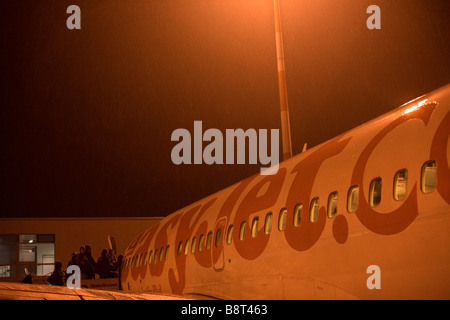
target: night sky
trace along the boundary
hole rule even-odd
[[[203,121],[203,129],[280,129],[280,121],[273,7],[272,0],[56,0],[31,1],[22,0],[0,2],[1,77],[0,96],[0,217],[66,217],[163,216],[259,172],[260,165],[174,165],[170,153],[176,142],[170,141],[174,129],[185,128],[192,133],[195,119]],[[450,2],[446,0],[280,0],[286,65],[286,75],[294,155],[298,154],[306,141],[310,148],[415,98],[450,82]],[[68,30],[66,8],[73,3],[81,8],[81,30]],[[366,8],[374,3],[381,8],[381,30],[368,30]]]

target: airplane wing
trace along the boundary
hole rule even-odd
[[[6,282],[0,282],[0,300],[188,300],[187,298],[179,296],[166,294],[144,293],[123,293],[125,292],[110,290],[112,291],[89,289],[70,289],[65,286],[56,286],[33,284],[12,283]]]

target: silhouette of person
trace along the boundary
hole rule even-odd
[[[73,252],[71,256],[71,258],[68,263],[67,266],[73,265],[77,265],[77,260],[76,262],[77,257],[77,253],[75,252]]]
[[[51,275],[47,280],[47,284],[48,283],[51,285],[60,286],[64,286],[64,274],[62,270],[62,263],[60,262],[55,262],[55,265],[54,270]]]
[[[21,283],[28,284],[32,284],[32,275],[29,273],[27,268],[24,268],[25,273],[26,275],[22,281],[21,282]]]
[[[90,279],[94,279],[95,277],[95,271],[96,263],[93,257],[92,256],[92,250],[90,246],[91,245],[86,245],[85,248],[85,255],[84,257],[86,270],[87,278]]]
[[[101,279],[108,278],[112,278],[116,276],[112,271],[113,270],[113,266],[111,265],[109,257],[107,255],[107,250],[103,249],[99,258],[96,265],[96,273],[98,273]]]
[[[107,257],[109,258],[110,262],[110,263],[115,269],[116,271],[117,269],[117,259],[115,255],[113,250],[112,249],[108,249]]]

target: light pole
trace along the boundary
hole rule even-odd
[[[292,145],[291,140],[290,125],[288,104],[286,84],[286,79],[283,44],[281,28],[280,11],[279,0],[274,0],[275,31],[276,42],[277,62],[278,74],[279,94],[280,102],[281,124],[282,147],[283,149],[283,160],[286,160],[292,157]]]

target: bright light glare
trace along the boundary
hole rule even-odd
[[[428,100],[429,99],[425,99],[425,100],[420,101],[418,104],[411,107],[407,109],[403,112],[403,115],[410,113],[418,109],[424,105]]]

